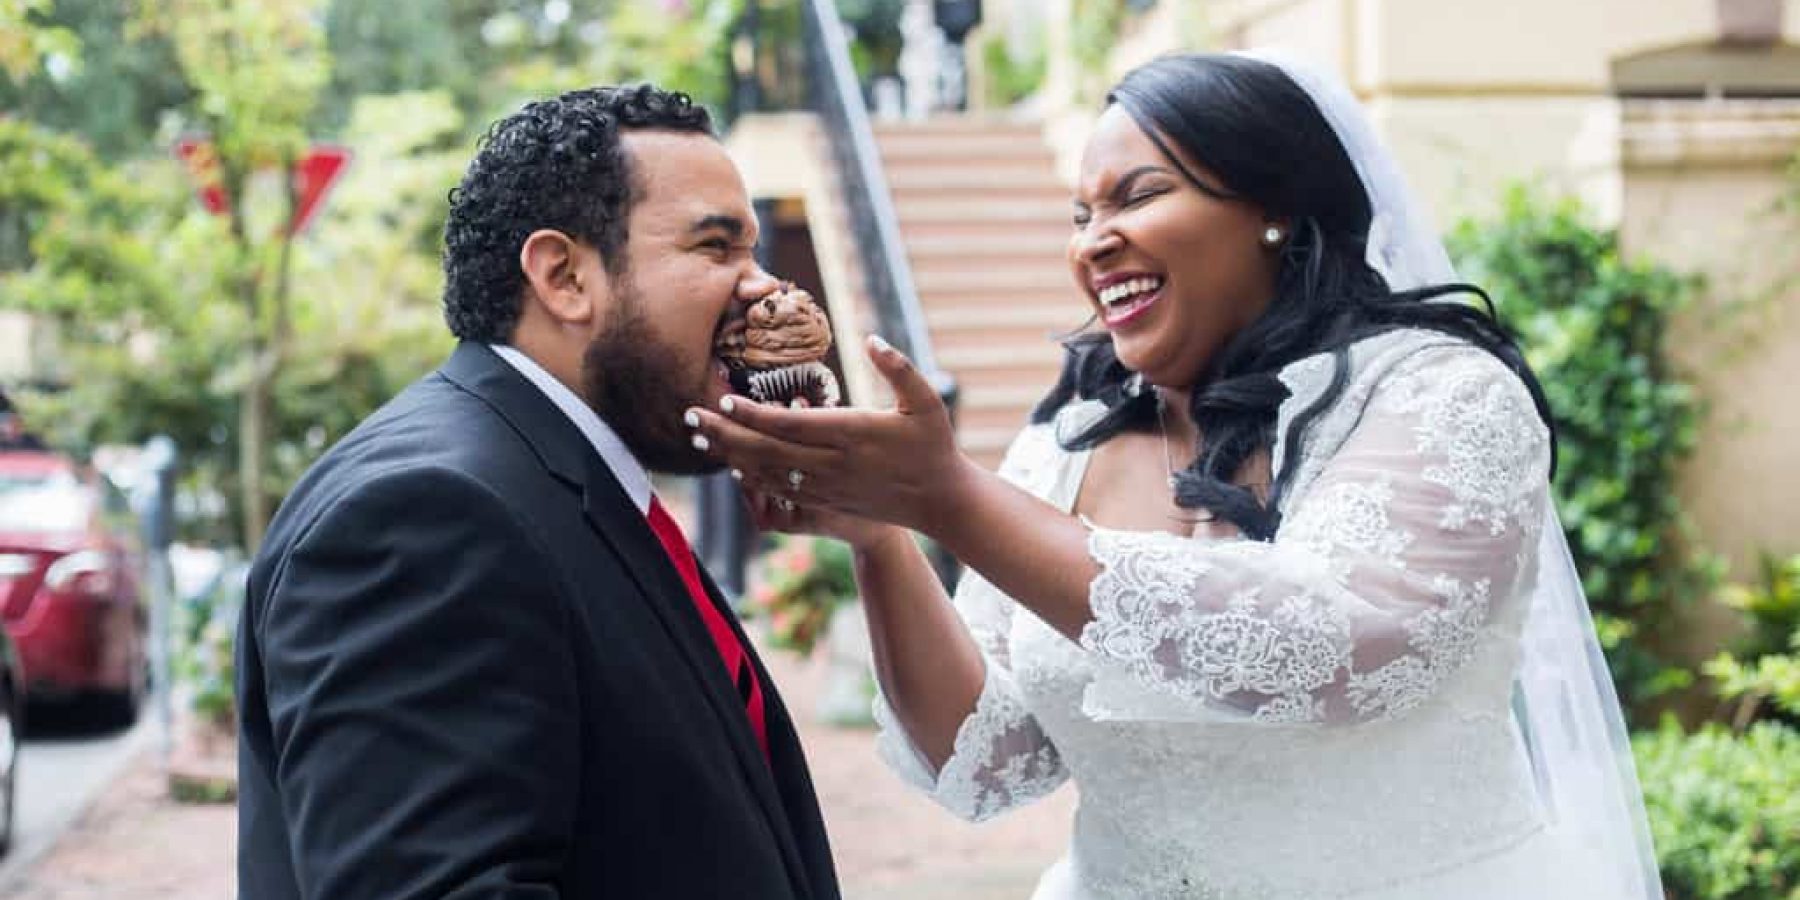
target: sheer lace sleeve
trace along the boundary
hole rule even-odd
[[[962,818],[979,822],[1047,795],[1068,777],[1059,755],[1022,700],[1012,678],[1008,638],[1014,610],[1013,601],[972,570],[965,570],[954,596],[954,604],[980,650],[985,667],[985,679],[977,703],[955,737],[953,753],[940,772],[932,772],[930,764],[916,748],[881,694],[875,697],[874,712],[879,729],[878,751],[891,768],[905,781],[931,796],[936,802]],[[999,471],[1004,478],[1041,496],[1049,496],[1060,453],[1049,426],[1031,426],[1013,441]]]
[[[1094,618],[1080,637],[1099,669],[1083,703],[1086,713],[1099,719],[1199,719],[1298,724],[1340,725],[1397,716],[1424,701],[1472,656],[1498,604],[1512,602],[1534,573],[1536,540],[1547,501],[1548,436],[1523,385],[1494,358],[1471,347],[1452,345],[1418,352],[1380,377],[1354,429],[1319,467],[1319,474],[1295,500],[1273,542],[1203,542],[1170,535],[1094,530],[1088,548],[1102,569],[1089,591]]]

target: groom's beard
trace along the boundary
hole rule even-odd
[[[586,400],[647,470],[676,475],[707,474],[721,470],[725,466],[693,448],[681,418],[687,409],[705,404],[705,389],[713,373],[710,357],[694,372],[683,372],[683,356],[679,349],[660,339],[643,314],[638,293],[626,275],[616,284],[618,303],[605,326],[583,353],[582,378]]]

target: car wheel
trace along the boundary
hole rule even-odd
[[[131,685],[123,690],[107,692],[95,698],[94,706],[101,728],[127,728],[136,722],[147,690],[144,677],[133,678]]]
[[[16,813],[16,795],[17,775],[20,752],[19,738],[22,732],[21,725],[23,705],[18,698],[7,694],[0,697],[0,755],[0,854],[6,853],[12,846]]]

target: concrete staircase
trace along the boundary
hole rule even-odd
[[[876,125],[876,138],[938,362],[956,377],[962,390],[958,432],[963,449],[987,466],[996,466],[1012,436],[1025,424],[1030,410],[1055,381],[1063,354],[1055,338],[1084,324],[1088,309],[1071,282],[1064,253],[1071,230],[1069,191],[1055,175],[1053,159],[1037,125],[964,117],[949,117],[918,123]]]

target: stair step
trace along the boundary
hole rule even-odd
[[[1033,309],[1045,311],[1030,314],[1027,321],[1000,319],[991,327],[1033,327],[1058,333],[1075,330],[1091,322],[1091,310],[1070,291],[1052,292],[1037,291],[951,292],[937,292],[921,291],[920,296],[921,305],[928,319],[939,311],[963,309],[976,310]],[[951,330],[956,327],[952,318]]]
[[[1069,303],[1015,302],[1011,303],[941,302],[942,298],[928,297],[923,305],[934,348],[945,349],[1060,346],[1065,337],[1087,324],[1079,308]],[[1057,365],[1061,365],[1061,356],[1057,355]]]
[[[1047,168],[1025,160],[982,166],[950,166],[935,160],[927,164],[890,165],[886,167],[886,176],[891,190],[897,195],[915,192],[943,192],[959,190],[972,190],[984,192],[1004,192],[1009,198],[1018,193],[1038,193],[1058,195],[1067,200],[1068,191]]]
[[[1027,134],[1038,136],[1042,134],[1043,124],[1038,121],[1002,115],[960,113],[956,114],[934,116],[923,120],[879,121],[873,123],[873,129],[877,135],[900,133],[958,134],[998,132]]]
[[[1023,425],[1022,421],[1020,426],[1011,427],[1001,426],[987,426],[958,428],[958,443],[965,451],[973,453],[984,451],[998,456],[1003,454]]]
[[[1025,199],[998,203],[979,199],[912,199],[897,196],[895,206],[903,230],[916,225],[935,225],[945,223],[968,225],[979,224],[1038,225],[1065,224],[1071,219],[1071,208],[1066,200],[1040,199]]]
[[[1089,316],[1078,290],[1071,284],[1066,261],[1071,211],[1067,186],[1061,182],[1039,123],[956,116],[916,122],[878,124],[875,134],[939,364],[954,374],[963,392],[958,422],[959,445],[982,465],[994,466],[1037,402],[1054,382],[1065,356],[1057,337],[1082,326]]]
[[[1051,383],[1035,386],[1013,385],[987,385],[961,390],[959,410],[1029,410],[1048,393]]]
[[[938,354],[997,347],[1061,347],[1063,332],[1056,329],[1040,327],[1008,329],[934,330],[931,335],[933,348]],[[1058,366],[1062,359],[1060,351],[1056,358]]]
[[[940,226],[921,226],[904,230],[903,242],[914,261],[925,258],[974,258],[980,260],[1030,258],[1066,271],[1066,253],[1071,229],[1062,226],[993,228],[985,231],[965,229],[953,230]]]
[[[1040,343],[1024,343],[971,347],[945,348],[937,353],[938,363],[943,367],[959,374],[964,371],[1028,369],[1032,371],[1045,370],[1054,371],[1061,362],[1064,351],[1057,345],[1047,341]]]
[[[1035,397],[1033,402],[1002,407],[961,407],[957,414],[956,425],[959,430],[1003,430],[1013,434],[1028,424],[1032,408],[1035,402]]]
[[[1010,304],[989,306],[973,305],[948,305],[936,308],[928,308],[925,313],[928,326],[933,332],[944,331],[1016,328],[1040,328],[1053,331],[1068,330],[1080,324],[1083,319],[1064,304]]]
[[[1053,296],[1059,292],[1067,294],[1075,293],[1068,271],[1062,267],[1026,266],[1011,265],[970,268],[965,266],[935,265],[914,267],[915,284],[922,293],[976,293],[1001,292],[1015,294],[1024,292]]]
[[[877,143],[884,165],[893,165],[901,161],[920,159],[947,160],[965,165],[973,160],[1016,159],[1023,155],[1027,157],[1044,154],[1044,142],[1039,134],[974,133],[954,135],[912,131],[904,132],[877,133]]]

